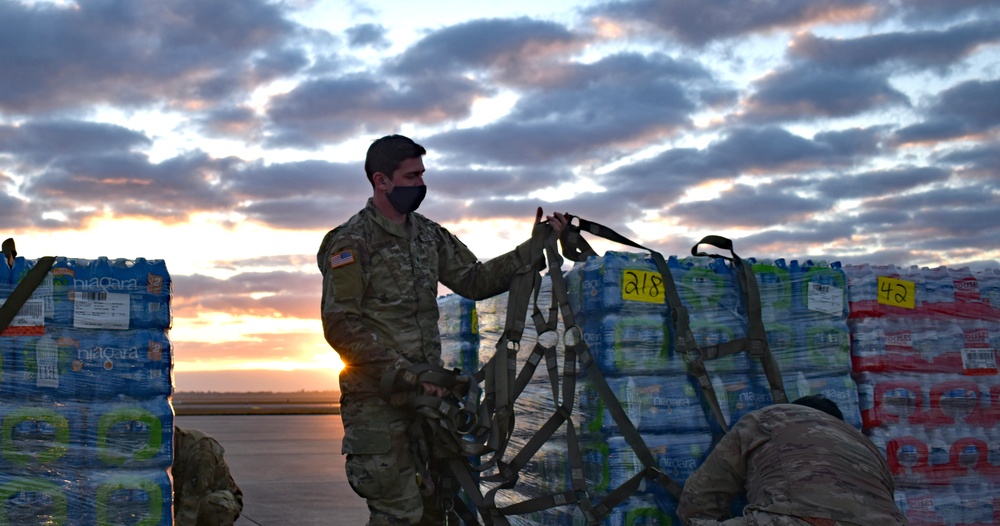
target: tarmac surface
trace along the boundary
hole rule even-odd
[[[364,500],[356,495],[347,482],[344,470],[345,458],[340,452],[344,431],[340,415],[327,414],[302,415],[188,415],[175,417],[175,425],[199,429],[211,435],[223,445],[226,459],[234,478],[244,493],[244,509],[235,526],[315,526],[364,525],[368,519],[368,511]]]

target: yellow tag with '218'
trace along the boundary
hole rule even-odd
[[[622,276],[622,299],[628,301],[637,301],[653,303],[664,303],[665,299],[665,293],[663,283],[663,279],[658,272],[654,272],[642,270],[624,270]]]

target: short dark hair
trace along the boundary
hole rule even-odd
[[[822,411],[843,421],[844,417],[841,411],[836,403],[822,395],[806,395],[792,402],[794,404],[813,408]]]
[[[393,174],[402,162],[408,159],[422,156],[426,154],[425,148],[407,137],[400,135],[388,135],[375,140],[370,146],[367,152],[365,164],[365,172],[370,183],[374,187],[373,174],[380,172],[391,178]]]

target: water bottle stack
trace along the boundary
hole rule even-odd
[[[2,368],[0,379],[0,488],[0,524],[130,524],[172,525],[172,485],[170,473],[173,455],[173,351],[169,340],[171,280],[163,260],[101,258],[93,260],[59,257],[1,336]],[[39,261],[18,257],[12,268],[0,260],[0,302],[4,302]]]
[[[848,423],[859,429],[862,425],[856,384],[852,376],[846,275],[838,262],[810,261],[799,262],[794,260],[786,264],[782,259],[756,261],[751,259],[761,296],[762,316],[770,349],[779,365],[787,398],[790,402],[807,395],[822,395],[836,402]],[[766,386],[766,379],[757,373],[758,364],[754,363],[753,376],[755,385]],[[768,399],[764,406],[773,402]]]
[[[719,424],[712,419],[702,392],[675,347],[662,279],[652,259],[642,253],[612,252],[575,265],[565,276],[572,310],[597,367],[662,469],[681,485],[706,458]],[[838,263],[750,260],[760,290],[762,317],[770,346],[779,363],[789,400],[808,394],[822,394],[838,402],[849,423],[862,427],[856,386],[852,378],[847,320],[847,280]],[[670,257],[667,264],[683,305],[690,311],[692,333],[701,348],[745,338],[748,332],[747,312],[733,267],[720,259]],[[599,499],[644,468],[593,385],[581,371],[574,394],[573,420],[579,436],[591,499]],[[744,352],[705,362],[722,412],[729,425],[747,413],[773,402],[762,366]],[[566,429],[560,428],[522,469],[516,487],[498,492],[497,503],[502,506],[571,488]],[[516,424],[505,460],[511,460],[553,413],[556,405],[543,360],[515,404]],[[678,524],[675,499],[652,483],[606,517],[604,524]],[[508,294],[475,303],[480,365],[492,358],[504,329]],[[556,348],[560,373],[564,373],[564,328],[560,323],[554,336],[536,333],[529,310],[516,359],[516,371],[521,372],[537,340]],[[578,525],[583,518],[575,507],[561,506],[541,512],[510,517],[512,524]],[[539,296],[539,311],[548,315],[551,281],[545,276]],[[452,320],[451,307],[442,307],[442,326],[465,326]],[[442,330],[443,347],[449,346],[446,330]]]
[[[1000,378],[997,367],[1000,338],[1000,297],[996,270],[974,273],[966,269],[855,265],[847,267],[851,312],[852,358],[861,400],[864,429],[885,456],[896,481],[897,500],[914,525],[991,524],[1000,523],[1000,451]]]

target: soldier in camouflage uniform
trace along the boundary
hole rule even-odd
[[[224,449],[215,439],[198,430],[175,427],[174,461],[173,465],[175,524],[179,526],[232,526],[240,515],[243,506],[242,492],[233,479],[224,458]]]
[[[422,158],[426,150],[406,137],[395,135],[376,140],[367,151],[365,170],[374,193],[364,209],[326,235],[318,251],[318,265],[323,275],[322,320],[326,339],[346,365],[340,375],[341,413],[345,430],[342,453],[346,454],[347,479],[356,493],[367,500],[370,513],[369,525],[412,524],[445,524],[440,502],[428,494],[432,484],[417,482],[424,467],[415,457],[407,431],[415,416],[409,408],[391,406],[377,396],[380,379],[391,368],[423,363],[442,365],[437,303],[438,282],[468,299],[483,299],[505,292],[517,270],[530,269],[528,242],[483,264],[458,238],[436,223],[415,212],[426,191]],[[425,382],[421,387],[425,395],[446,396],[446,388]],[[561,231],[567,221],[563,214],[547,217],[555,230]]]
[[[907,520],[894,501],[894,482],[886,462],[871,441],[844,421],[835,403],[821,396],[808,396],[789,404],[778,404],[761,409],[742,417],[724,437],[705,461],[686,482],[677,513],[688,526],[791,525],[798,526],[907,525]],[[745,490],[748,503],[743,517],[729,519],[732,500]]]

